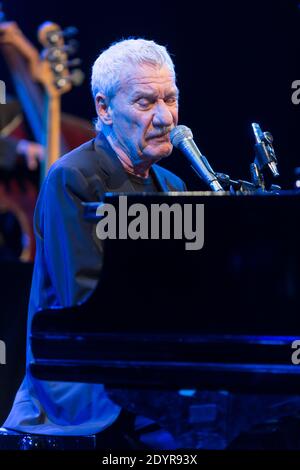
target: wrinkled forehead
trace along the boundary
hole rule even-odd
[[[131,64],[121,73],[119,84],[119,91],[133,92],[138,88],[152,89],[158,88],[173,89],[177,91],[175,73],[166,65],[161,67],[156,65],[148,64],[149,63],[135,66]]]

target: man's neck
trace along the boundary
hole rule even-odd
[[[150,166],[145,162],[141,162],[138,164],[133,164],[132,160],[131,160],[125,152],[114,144],[114,142],[111,136],[107,135],[107,139],[109,143],[115,152],[121,163],[123,167],[127,173],[135,175],[142,178],[147,178],[149,175]]]

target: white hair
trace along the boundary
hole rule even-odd
[[[121,76],[129,65],[138,66],[149,64],[160,68],[166,65],[175,78],[175,71],[173,62],[166,48],[154,42],[155,41],[138,38],[136,39],[130,39],[122,40],[113,44],[99,55],[94,64],[92,70],[91,85],[94,98],[100,92],[110,99],[116,94],[120,85]],[[99,116],[95,124],[96,130],[99,131],[102,127],[102,123]]]

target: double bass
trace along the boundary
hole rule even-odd
[[[94,131],[90,123],[84,119],[61,113],[60,102],[62,94],[68,92],[80,77],[78,70],[71,74],[68,67],[69,60],[68,53],[68,47],[64,42],[64,33],[56,23],[47,22],[40,26],[38,32],[38,38],[44,49],[41,55],[28,39],[23,34],[16,23],[3,21],[0,24],[0,47],[10,71],[18,98],[20,102],[33,136],[35,140],[46,147],[46,159],[40,166],[40,181],[42,182],[50,166],[64,153],[94,137]],[[8,181],[0,182],[0,210],[8,210],[14,213],[18,219],[24,235],[25,244],[20,258],[24,261],[34,261],[35,247],[32,223],[34,209],[37,197],[39,184],[35,184],[27,178],[20,183],[13,177]],[[17,138],[26,138],[26,133],[23,121],[19,120],[12,126],[8,135]]]

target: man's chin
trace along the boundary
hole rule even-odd
[[[164,158],[168,157],[172,152],[173,146],[171,145],[162,145],[158,147],[153,149],[149,149],[148,152],[146,152],[147,157],[153,160],[153,161],[157,161]]]

